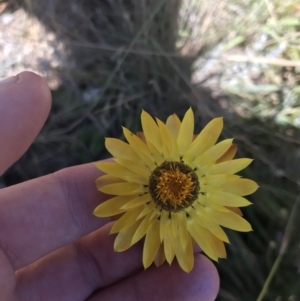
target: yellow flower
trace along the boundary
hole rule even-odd
[[[107,138],[105,144],[107,149],[114,157],[114,162],[100,162],[95,165],[106,174],[98,178],[96,182],[99,191],[115,196],[100,205],[93,211],[97,217],[119,216],[110,233],[118,233],[114,243],[115,251],[120,252],[129,248],[144,237],[143,264],[146,269],[154,262],[158,266],[166,260],[170,265],[175,257],[184,271],[190,272],[194,264],[194,258],[193,247],[195,243],[213,260],[226,257],[226,251],[223,242],[229,242],[228,238],[221,226],[242,232],[251,231],[251,225],[242,217],[238,207],[247,206],[251,203],[243,197],[254,192],[258,186],[254,181],[242,178],[235,174],[249,165],[252,160],[245,158],[232,160],[237,149],[230,138],[215,144],[223,128],[223,118],[216,118],[208,123],[198,136],[194,136],[194,117],[192,109],[188,109],[181,123],[176,114],[170,115],[165,124],[157,118],[155,122],[149,114],[143,111],[141,117],[143,133],[135,135],[127,129],[123,128],[128,144],[117,139]]]

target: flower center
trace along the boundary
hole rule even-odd
[[[155,204],[168,211],[177,212],[190,206],[198,197],[200,186],[198,177],[193,169],[187,165],[180,162],[166,161],[152,171],[149,181],[149,192]]]

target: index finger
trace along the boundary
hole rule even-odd
[[[51,104],[51,96],[49,88],[43,78],[31,72],[24,72],[0,82],[0,139],[1,143],[0,156],[0,175],[12,164],[21,157],[28,148],[41,129],[49,113]]]

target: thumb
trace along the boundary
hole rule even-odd
[[[0,169],[0,175],[10,166],[20,158],[28,148],[39,132],[44,124],[50,110],[51,102],[51,96],[50,91],[45,81],[39,76],[31,72],[24,72],[0,82]]]

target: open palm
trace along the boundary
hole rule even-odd
[[[0,190],[0,301],[65,301],[128,300],[137,301],[152,300],[209,301],[215,299],[219,286],[218,274],[213,264],[205,257],[199,254],[195,254],[195,266],[191,273],[185,274],[176,263],[170,267],[166,264],[158,268],[154,266],[144,271],[142,264],[142,244],[137,244],[126,252],[118,253],[113,251],[114,236],[108,235],[112,222],[108,219],[99,219],[92,215],[93,209],[107,198],[95,189],[94,182],[100,173],[92,163],[64,169],[53,174]],[[41,77],[29,72],[25,72],[0,84],[0,175],[26,151],[42,127],[49,113],[51,100],[49,89]]]

